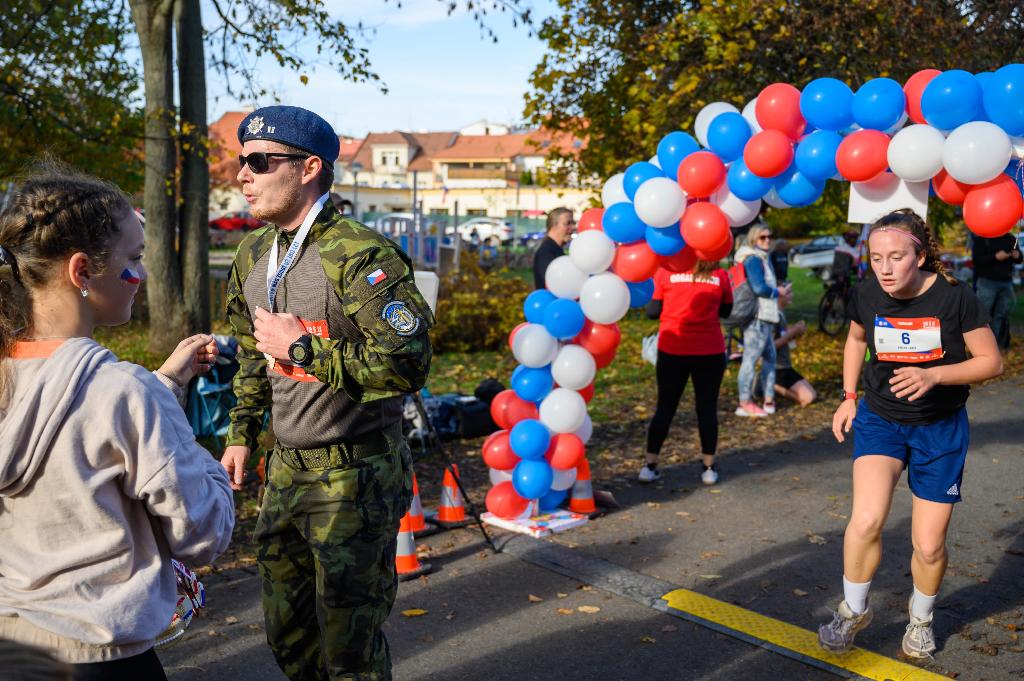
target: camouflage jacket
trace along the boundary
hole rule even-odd
[[[317,217],[293,265],[278,290],[274,311],[297,314],[312,334],[313,361],[304,371],[280,362],[271,370],[253,335],[255,307],[268,308],[266,280],[270,246],[277,237],[281,259],[295,235],[270,225],[248,234],[238,248],[227,283],[227,315],[233,333],[239,339],[239,369],[232,385],[238,402],[231,412],[231,425],[225,444],[255,447],[268,407],[273,410],[275,436],[284,446],[302,448],[318,447],[385,426],[401,417],[397,396],[421,389],[426,379],[432,354],[428,333],[434,317],[415,285],[410,259],[397,245],[371,229],[341,214],[328,203]]]

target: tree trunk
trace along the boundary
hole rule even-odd
[[[176,245],[177,212],[176,207],[176,147],[174,138],[175,122],[173,94],[172,21],[173,0],[129,0],[134,21],[139,38],[144,70],[145,100],[145,173],[144,194],[147,280],[146,287],[150,329],[149,346],[153,352],[168,352],[188,333],[188,322],[183,305],[181,268]]]
[[[177,43],[180,131],[179,139],[181,159],[180,247],[183,279],[188,284],[181,293],[190,332],[209,332],[211,319],[209,281],[209,238],[208,223],[209,179],[207,127],[207,111],[203,34],[199,0],[176,0],[174,13]]]

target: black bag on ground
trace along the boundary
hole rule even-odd
[[[475,397],[482,402],[490,405],[494,398],[501,392],[505,390],[505,386],[499,381],[493,378],[487,378],[478,385],[474,392]]]

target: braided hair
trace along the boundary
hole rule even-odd
[[[33,292],[46,286],[59,276],[62,265],[76,252],[86,253],[94,274],[103,273],[112,246],[120,230],[117,222],[132,210],[128,197],[116,186],[77,172],[67,166],[45,160],[31,168],[18,186],[14,196],[0,216],[0,360],[10,357],[15,342],[33,333]],[[5,394],[5,376],[0,372],[0,402]]]
[[[925,260],[920,269],[938,274],[950,285],[960,284],[948,271],[940,259],[939,254],[940,247],[932,231],[924,220],[910,209],[899,209],[884,216],[874,223],[869,232],[868,237],[880,228],[888,228],[901,230],[910,233],[921,243],[914,242],[915,254],[924,252]]]

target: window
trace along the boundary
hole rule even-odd
[[[380,156],[381,160],[381,166],[386,167],[391,166],[398,167],[400,162],[400,155],[398,151],[382,151]]]
[[[449,208],[431,208],[429,212],[430,215],[434,215],[445,216],[449,215]]]
[[[469,209],[465,212],[467,216],[476,216],[487,217],[487,209]]]

